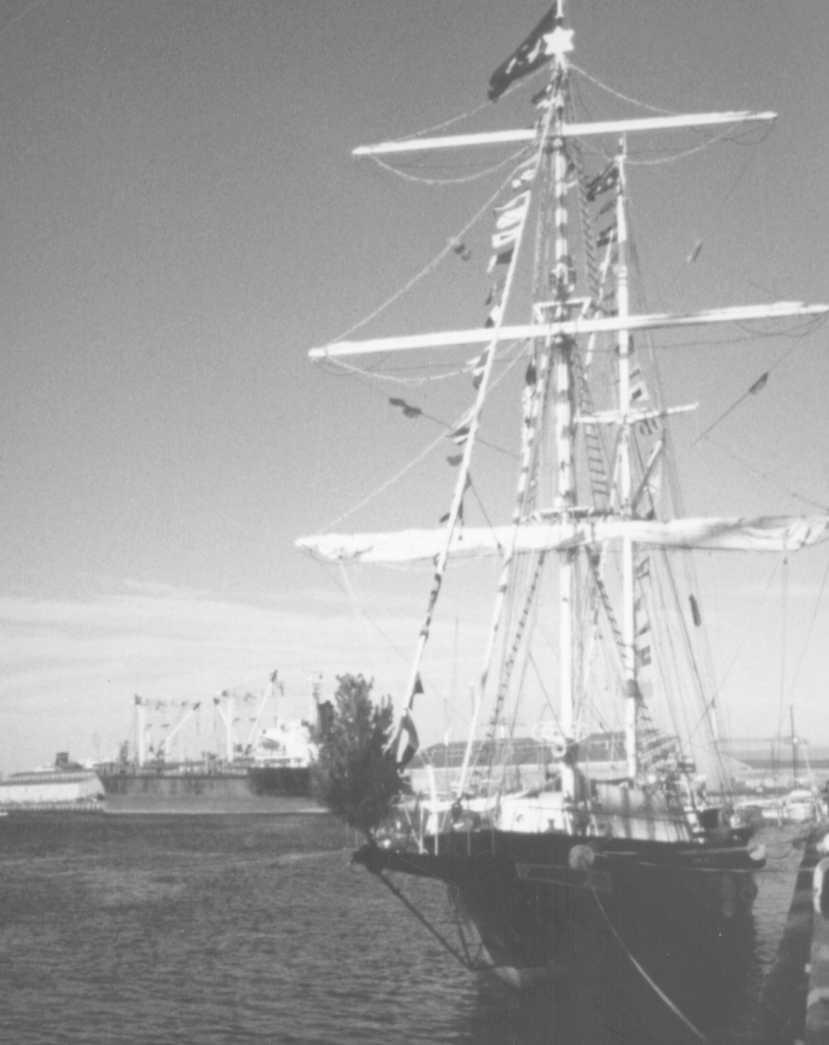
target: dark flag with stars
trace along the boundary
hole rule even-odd
[[[488,98],[493,101],[498,99],[514,81],[532,72],[543,64],[548,56],[545,49],[544,37],[553,31],[555,24],[555,4],[553,6],[512,55],[495,70],[489,81]]]

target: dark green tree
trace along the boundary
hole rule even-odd
[[[315,738],[320,753],[312,769],[312,791],[319,801],[351,826],[370,836],[390,810],[397,798],[409,789],[397,766],[393,752],[387,752],[393,729],[393,711],[390,699],[386,697],[375,703],[370,695],[374,684],[360,675],[345,674],[338,677],[333,703],[321,707]]]

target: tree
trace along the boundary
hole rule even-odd
[[[322,705],[314,738],[320,752],[312,770],[312,790],[317,799],[349,824],[369,836],[390,811],[394,803],[408,788],[392,753],[388,751],[393,727],[393,711],[390,698],[384,697],[376,705],[371,698],[373,683],[360,675],[346,674],[338,677],[332,705]]]

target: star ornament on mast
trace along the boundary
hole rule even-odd
[[[574,49],[574,30],[564,28],[558,24],[553,31],[542,36],[544,52],[546,56],[555,58],[561,60],[566,54],[571,53]]]

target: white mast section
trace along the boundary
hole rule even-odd
[[[684,313],[633,314],[623,320],[620,316],[578,317],[545,323],[503,325],[497,328],[473,328],[404,336],[393,336],[355,341],[341,341],[308,350],[312,361],[362,355],[479,344],[501,341],[523,340],[536,337],[577,336],[584,334],[693,326],[820,315],[829,312],[829,305],[787,301],[766,304],[733,306],[723,308]]]
[[[750,122],[770,122],[777,118],[777,112],[726,111],[659,117],[637,118],[607,121],[563,123],[556,129],[556,136],[565,138],[694,128]],[[433,138],[416,138],[376,143],[357,147],[351,152],[354,157],[395,155],[415,152],[474,147],[531,143],[536,140],[536,130],[532,128],[444,136]]]
[[[401,761],[406,741],[403,734],[412,711],[415,697],[422,689],[420,670],[427,643],[430,636],[434,611],[440,594],[452,544],[457,535],[465,496],[469,481],[472,456],[495,362],[498,334],[509,299],[529,213],[530,192],[527,188],[525,203],[513,232],[511,257],[505,277],[500,307],[484,341],[487,346],[482,354],[483,366],[474,405],[468,415],[468,435],[464,444],[458,474],[440,547],[434,559],[433,582],[428,595],[427,604],[408,678],[406,707],[390,746],[395,752],[398,762]]]
[[[569,305],[574,286],[568,239],[567,172],[568,163],[563,134],[567,86],[568,65],[564,47],[554,55],[555,71],[554,78],[552,144],[555,237],[552,275],[555,294],[552,314],[558,326],[569,316]],[[572,338],[558,330],[547,337],[553,365],[556,484],[555,507],[562,521],[568,520],[576,501],[573,432],[574,401],[572,383]],[[568,749],[574,740],[575,697],[573,664],[575,552],[566,549],[558,555],[559,601],[559,725]],[[568,758],[562,766],[562,788],[566,798],[575,799],[575,771]],[[556,23],[560,28],[563,18],[563,0],[559,0]]]
[[[461,797],[465,790],[475,741],[480,710],[485,694],[497,641],[502,625],[512,566],[517,550],[518,537],[527,493],[531,479],[531,463],[536,450],[538,421],[543,411],[549,372],[549,355],[540,355],[538,362],[538,371],[530,408],[524,419],[520,470],[512,518],[513,524],[509,537],[502,544],[503,557],[489,633],[477,685],[474,689],[475,711],[470,722],[467,744],[456,793]],[[552,108],[548,107],[544,116],[541,131],[541,140],[545,140],[553,114]],[[533,168],[534,176],[537,176],[542,157],[537,151]],[[501,315],[507,302],[502,301]]]

